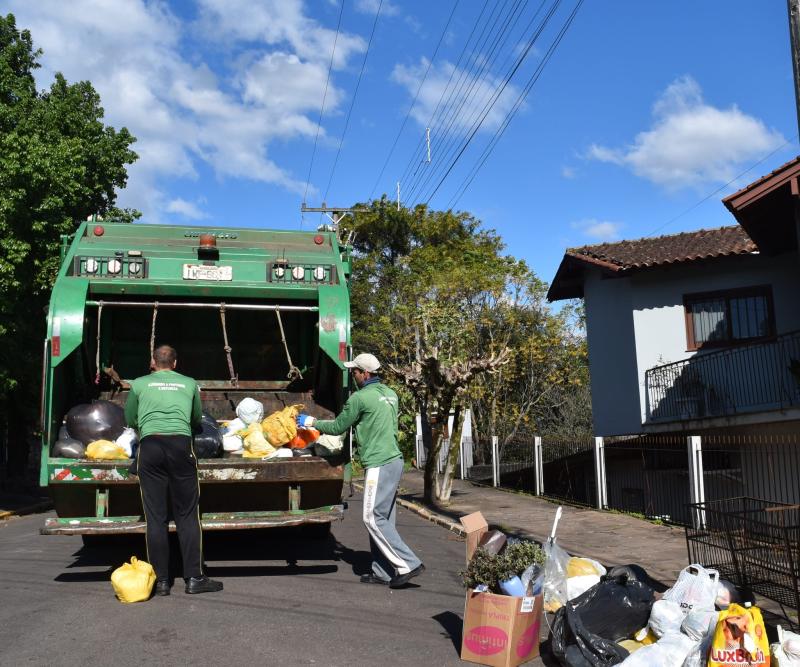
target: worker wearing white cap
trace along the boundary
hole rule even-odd
[[[369,534],[373,558],[372,571],[362,576],[360,582],[386,585],[399,589],[424,571],[424,565],[398,534],[395,526],[397,489],[403,470],[403,458],[398,445],[398,399],[396,393],[381,382],[378,373],[381,364],[373,354],[363,353],[343,365],[350,369],[359,390],[351,395],[338,417],[333,420],[318,420],[306,414],[297,415],[298,427],[314,427],[323,434],[341,435],[354,425],[361,461],[365,468],[363,519]]]

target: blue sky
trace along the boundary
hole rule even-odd
[[[319,215],[300,216],[300,202],[318,206],[327,190],[328,205],[348,205],[368,198],[427,69],[428,75],[376,190],[394,198],[397,179],[407,205],[427,198],[450,165],[457,147],[523,50],[532,31],[524,32],[541,1],[499,0],[485,4],[476,0],[383,0],[371,46],[366,52],[379,0],[345,0],[339,37],[335,37],[341,0],[201,0],[174,2],[99,0],[4,0],[0,10],[13,13],[44,53],[37,83],[44,88],[60,70],[71,80],[90,79],[101,95],[109,124],[128,127],[139,139],[135,147],[140,154],[118,203],[143,210],[145,222],[308,229],[319,223]],[[538,20],[552,6],[552,17],[430,203],[470,211],[503,237],[510,253],[527,260],[541,278],[550,281],[566,247],[733,224],[719,199],[797,155],[797,128],[785,1],[679,0],[661,2],[585,0],[572,25],[474,180],[459,198],[454,197],[537,68],[578,0],[545,0]],[[450,114],[432,116],[436,103],[453,88],[452,81],[466,81]],[[414,153],[431,117],[432,163]],[[336,46],[319,136],[316,129],[335,38]],[[333,167],[351,103],[353,107],[335,171]],[[502,24],[509,28],[494,50],[490,47]],[[684,215],[680,215],[733,179],[730,185]],[[357,96],[352,100],[365,54],[367,58]],[[315,139],[317,144],[310,181],[306,185]],[[735,177],[770,154],[743,177]]]

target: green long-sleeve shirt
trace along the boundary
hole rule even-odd
[[[192,436],[192,427],[200,424],[202,412],[199,390],[195,380],[171,370],[160,370],[132,381],[125,407],[125,415],[126,423],[137,430],[140,438],[155,434],[184,435]]]
[[[383,465],[402,456],[398,444],[398,399],[395,392],[379,382],[374,382],[363,387],[349,397],[341,413],[333,420],[317,420],[313,426],[322,433],[332,435],[341,435],[354,425],[360,458],[365,468],[371,468]]]

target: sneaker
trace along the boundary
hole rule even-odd
[[[370,584],[389,585],[389,580],[385,580],[378,577],[373,573],[369,573],[361,576],[359,581],[361,583]]]
[[[224,583],[210,579],[206,576],[201,577],[191,577],[186,584],[185,592],[188,594],[195,594],[221,591]]]
[[[389,584],[392,589],[400,588],[406,585],[411,579],[420,575],[425,571],[425,566],[421,563],[420,565],[409,572],[401,575],[398,575],[391,580]]]
[[[155,586],[155,590],[154,594],[157,596],[166,596],[170,595],[170,584],[168,580],[157,580]]]

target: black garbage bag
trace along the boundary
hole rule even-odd
[[[223,447],[222,445],[223,441],[222,435],[218,427],[216,420],[208,415],[203,414],[200,427],[194,429],[194,441],[193,445],[195,454],[198,459],[217,458],[222,457]]]
[[[79,459],[84,458],[86,446],[80,441],[70,437],[67,433],[65,438],[60,437],[53,445],[51,451],[51,456],[55,458],[64,458]]]
[[[613,578],[623,575],[627,576],[630,581],[638,581],[651,587],[655,592],[663,592],[669,587],[654,579],[648,574],[644,568],[637,564],[628,564],[614,567],[607,572],[607,576]]]
[[[630,654],[615,642],[629,637],[647,625],[654,600],[654,590],[642,582],[631,580],[625,574],[615,577],[605,576],[602,581],[558,610],[553,623],[551,643],[553,654],[565,667],[605,667],[619,664]]]
[[[124,410],[118,405],[108,400],[98,400],[88,404],[80,404],[73,407],[66,415],[66,428],[70,437],[79,440],[86,445],[94,441],[103,439],[113,441],[121,435],[125,427]]]

